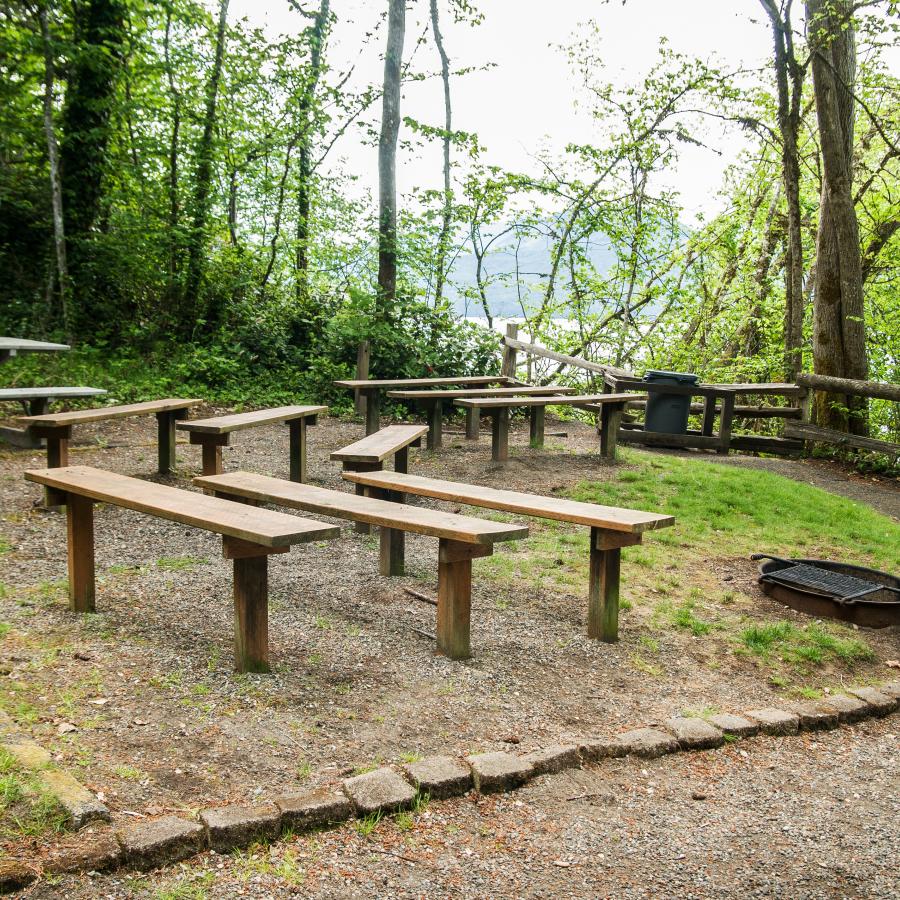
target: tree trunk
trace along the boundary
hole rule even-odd
[[[71,340],[68,303],[69,281],[66,252],[64,219],[58,148],[55,132],[53,116],[53,98],[55,75],[54,56],[46,6],[42,5],[37,9],[43,45],[45,77],[44,85],[43,114],[48,153],[54,235],[54,243],[62,321],[67,340]]]
[[[172,119],[168,158],[168,250],[167,301],[170,314],[176,313],[179,276],[179,258],[181,242],[178,237],[179,233],[180,206],[178,193],[181,116],[181,93],[176,86],[174,72],[171,59],[170,42],[172,19],[172,11],[169,5],[167,12],[163,43],[165,67],[169,89],[172,99]]]
[[[397,209],[396,186],[396,154],[400,122],[400,103],[401,69],[405,28],[406,0],[389,0],[388,33],[384,67],[383,107],[378,160],[379,188],[379,260],[377,306],[379,318],[384,319],[396,299],[397,279]]]
[[[203,129],[197,152],[197,166],[194,183],[193,214],[188,250],[188,260],[180,313],[180,324],[183,336],[187,337],[192,335],[200,311],[199,294],[203,278],[206,243],[206,230],[210,204],[214,157],[214,134],[218,94],[221,78],[226,37],[226,25],[229,0],[220,0],[214,63],[208,84]],[[214,314],[206,316],[208,329],[217,317],[216,311],[208,311]]]
[[[296,297],[299,303],[308,299],[309,237],[309,222],[311,210],[312,153],[314,114],[316,92],[322,69],[322,50],[327,36],[330,12],[330,0],[322,0],[308,33],[310,46],[310,62],[308,80],[300,99],[298,115],[299,122],[298,161],[296,273]]]
[[[430,0],[431,20],[434,37],[441,61],[441,72],[444,96],[445,117],[443,141],[443,177],[444,185],[441,227],[439,235],[436,262],[435,307],[439,306],[442,300],[446,273],[445,270],[449,247],[452,207],[450,155],[452,128],[452,119],[449,60],[445,50],[439,24],[438,0]]]
[[[855,38],[850,0],[807,0],[806,7],[814,90],[821,151],[823,179],[817,245],[817,261],[814,294],[814,324],[813,345],[814,371],[820,375],[865,380],[868,373],[865,333],[861,262],[858,227],[852,191],[852,163],[854,120],[854,101],[852,95],[856,64]],[[868,433],[866,400],[842,394],[818,394],[816,410],[817,420],[823,426],[860,434]]]
[[[68,75],[60,151],[60,177],[70,291],[69,322],[74,335],[95,334],[110,317],[107,298],[96,283],[91,244],[101,210],[102,186],[111,131],[110,118],[115,99],[116,84],[122,61],[126,4],[121,0],[84,0],[75,19],[74,50]]]

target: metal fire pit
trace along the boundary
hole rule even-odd
[[[755,553],[751,558],[755,560],[765,560],[759,568],[759,580],[762,590],[774,599],[794,609],[814,616],[832,618],[866,627],[880,628],[900,624],[900,578],[887,573],[859,566],[825,560],[805,559],[783,559]]]

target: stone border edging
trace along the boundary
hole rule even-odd
[[[435,755],[395,768],[387,766],[343,780],[340,789],[324,788],[303,794],[282,795],[268,802],[204,809],[195,822],[170,815],[111,833],[96,834],[51,856],[41,873],[18,863],[0,863],[0,894],[27,886],[43,874],[65,874],[128,867],[142,871],[177,862],[209,849],[225,854],[258,841],[274,842],[287,831],[295,833],[340,824],[350,819],[391,813],[411,808],[422,795],[440,800],[474,791],[483,794],[516,790],[534,777],[560,772],[605,759],[630,755],[653,759],[672,752],[712,749],[731,741],[761,734],[775,736],[830,730],[868,718],[886,716],[900,708],[900,679],[877,688],[861,687],[824,700],[748,710],[744,715],[719,714],[706,719],[678,716],[668,719],[662,727],[639,727],[614,736],[585,738],[577,744],[555,745],[518,755],[503,750],[470,755],[463,760],[449,755]]]

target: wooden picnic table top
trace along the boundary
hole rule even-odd
[[[167,412],[193,407],[202,403],[201,399],[166,398],[161,400],[149,401],[132,404],[46,414],[36,416],[18,417],[16,420],[28,425],[41,425],[51,427],[80,424],[152,413]]]
[[[424,425],[392,425],[381,429],[345,447],[331,453],[330,460],[345,462],[382,462],[390,455],[418,440],[427,433],[428,427]]]
[[[556,396],[575,392],[575,388],[563,386],[534,386],[524,385],[515,387],[487,388],[463,388],[455,390],[435,390],[413,391],[392,390],[387,392],[387,396],[396,399],[405,399],[422,401],[474,397],[494,397],[540,395],[551,395]]]
[[[615,404],[624,403],[638,399],[646,399],[646,395],[626,393],[599,393],[593,394],[570,396],[555,395],[534,397],[504,397],[496,398],[488,397],[454,400],[454,405],[466,408],[472,407],[485,409],[511,407],[527,407],[557,405],[568,405],[577,406],[591,404]]]
[[[25,479],[59,490],[192,526],[265,546],[278,547],[339,536],[337,527],[280,512],[250,506],[196,492],[159,484],[87,466],[71,466],[25,472]]]
[[[108,391],[98,388],[70,386],[63,386],[59,387],[0,388],[0,400],[15,400],[48,399],[77,398],[105,395]]]
[[[396,379],[346,380],[337,380],[333,382],[336,386],[362,390],[372,390],[388,388],[423,387],[442,385],[464,385],[509,384],[516,380],[506,376],[460,376],[455,377]]]
[[[66,351],[70,349],[70,345],[57,343],[4,336],[0,336],[0,351],[15,352],[43,352]]]
[[[343,472],[343,478],[355,483],[458,503],[466,504],[628,533],[637,533],[673,525],[676,519],[672,516],[613,507],[561,498],[513,491],[401,473],[379,471],[375,472]]]
[[[328,412],[328,406],[293,405],[200,419],[180,421],[176,425],[177,429],[191,432],[211,434],[223,434],[260,425],[285,422],[300,418],[305,418]]]
[[[201,476],[194,479],[195,485],[264,502],[271,502],[319,514],[418,533],[434,537],[470,543],[485,544],[528,537],[528,527],[517,523],[503,523],[449,513],[418,506],[412,506],[284,480],[254,473],[240,471],[216,476]]]
[[[617,376],[609,379],[608,383],[618,390],[625,388],[635,388],[652,393],[663,393],[696,396],[719,397],[734,396],[735,391],[729,386],[700,383],[692,384],[673,384],[657,382],[646,382],[637,377],[625,377]]]

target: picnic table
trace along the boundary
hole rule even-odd
[[[380,406],[380,394],[381,390],[411,388],[424,388],[446,386],[468,386],[515,385],[519,383],[516,379],[506,376],[459,376],[451,377],[392,379],[372,379],[338,380],[334,381],[335,386],[352,389],[366,399],[366,436],[379,430]]]
[[[0,336],[0,363],[5,362],[19,353],[30,352],[56,352],[70,349],[70,345],[4,336]]]

